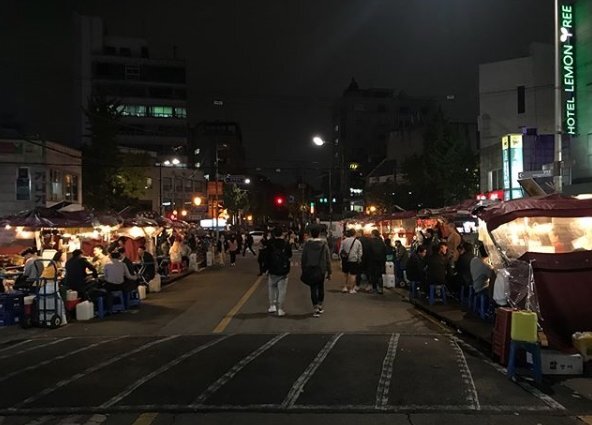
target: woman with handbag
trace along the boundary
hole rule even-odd
[[[330,279],[331,275],[331,257],[327,242],[319,238],[320,232],[320,228],[314,227],[310,229],[311,237],[304,246],[301,259],[302,274],[301,279],[304,283],[310,286],[311,295],[311,299],[313,306],[313,317],[318,318],[324,311],[323,307],[324,295],[324,282],[325,278]]]

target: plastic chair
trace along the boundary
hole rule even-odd
[[[132,290],[124,293],[124,298],[125,308],[128,309],[131,307],[139,307],[141,301],[140,300],[139,292],[136,288]]]
[[[440,285],[432,284],[433,285],[429,285],[429,304],[432,305],[437,301],[441,301],[443,304],[447,304],[446,289],[444,285]],[[440,298],[436,298],[436,291],[440,291]]]
[[[508,363],[507,374],[508,378],[514,378],[516,375],[516,358],[520,349],[524,350],[532,355],[533,362],[532,371],[534,379],[538,383],[542,383],[542,365],[540,349],[540,345],[537,343],[512,340],[510,344],[509,362]]]
[[[125,299],[123,291],[111,291],[112,298],[113,300],[111,309],[111,313],[121,312],[126,310],[125,303]]]
[[[104,308],[104,296],[100,296],[96,298],[96,304],[95,302],[96,310],[96,316],[100,319],[104,319],[106,312]]]
[[[181,273],[183,269],[183,266],[182,262],[173,262],[171,263],[170,264],[170,273]]]

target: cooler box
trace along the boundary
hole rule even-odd
[[[89,320],[93,318],[94,316],[94,307],[93,303],[88,301],[84,301],[76,305],[76,316],[77,320],[82,321]]]
[[[537,313],[526,311],[512,311],[511,334],[511,339],[513,340],[527,342],[538,342],[537,325]]]
[[[161,290],[161,276],[157,273],[154,278],[149,282],[149,292],[152,293],[160,292]]]
[[[391,288],[389,289],[395,288],[395,276],[393,275],[387,274],[383,274],[382,276],[383,282],[383,286],[386,288]]]
[[[32,306],[34,301],[36,297],[34,295],[24,296],[24,315],[29,318],[32,314]]]
[[[209,267],[213,265],[214,257],[213,253],[209,250],[208,250],[206,254],[206,265]]]
[[[395,266],[393,262],[386,262],[385,267],[387,276],[388,275],[394,275],[395,273]]]
[[[137,289],[138,291],[140,301],[146,298],[146,286],[142,285],[139,285]]]

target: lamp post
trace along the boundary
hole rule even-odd
[[[332,179],[334,155],[334,144],[332,143],[331,145],[329,173],[328,175],[329,193],[329,227],[328,232],[331,232],[332,225],[333,203],[332,183]],[[326,141],[322,137],[318,136],[314,136],[312,140],[315,145],[319,147],[326,145]]]

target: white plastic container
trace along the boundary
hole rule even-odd
[[[24,296],[24,305],[32,305],[36,297],[35,295]]]
[[[386,267],[386,274],[389,275],[394,275],[395,273],[395,266],[393,262],[386,262],[385,269]]]
[[[214,257],[213,253],[210,251],[209,250],[206,254],[206,263],[207,267],[211,267],[213,265]]]
[[[389,289],[395,288],[395,276],[390,274],[383,274],[382,276],[383,282],[383,286],[386,288],[391,288]]]
[[[85,301],[78,304],[77,303],[76,310],[76,317],[78,321],[84,321],[92,319],[94,316],[94,307],[93,303],[88,301]]]
[[[67,291],[66,300],[69,301],[74,301],[78,299],[78,292],[74,290],[69,290]]]
[[[149,282],[149,292],[152,293],[156,293],[161,291],[161,276],[157,273],[154,278]]]
[[[142,300],[146,298],[146,286],[142,285],[139,285],[138,288],[139,299]]]

